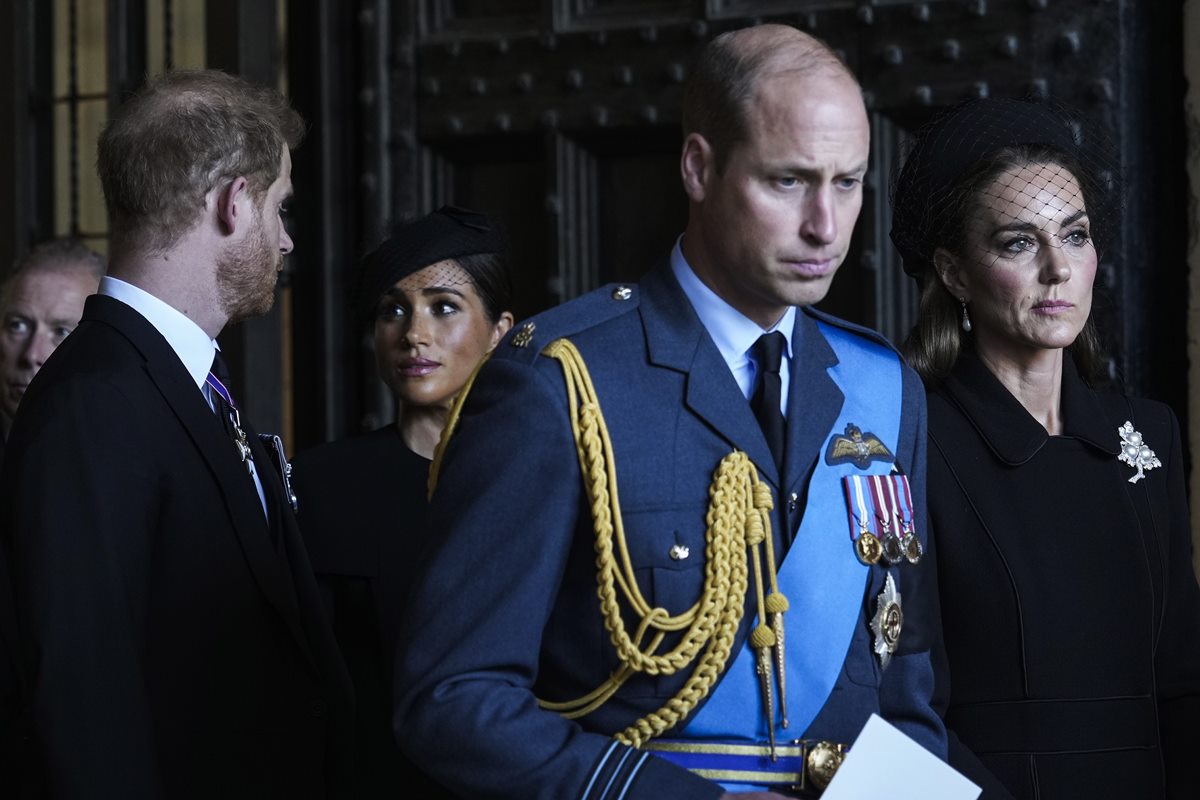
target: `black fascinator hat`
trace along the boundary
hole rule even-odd
[[[484,213],[452,205],[446,205],[420,218],[393,224],[386,239],[363,259],[357,294],[359,309],[365,319],[371,316],[380,297],[399,281],[408,276],[440,262],[484,254],[503,254],[507,243],[502,232]],[[452,282],[462,283],[460,277]]]

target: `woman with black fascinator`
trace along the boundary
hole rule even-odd
[[[892,239],[903,256],[905,270],[921,283],[920,318],[905,344],[907,357],[928,385],[929,435],[927,491],[941,599],[945,651],[935,659],[938,701],[951,735],[951,763],[984,787],[984,798],[1200,798],[1200,774],[1190,762],[1193,727],[1200,718],[1200,592],[1194,578],[1179,426],[1167,405],[1092,388],[1102,360],[1090,313],[1100,245],[1113,233],[1115,190],[1098,157],[1078,146],[1070,125],[1045,105],[1009,100],[980,100],[964,105],[931,124],[919,136],[895,184]]]
[[[447,206],[416,220],[394,226],[388,238],[362,261],[358,295],[359,311],[371,326],[379,375],[397,401],[396,421],[371,433],[324,445],[299,455],[294,461],[294,484],[299,504],[298,516],[311,561],[332,616],[335,633],[355,686],[358,714],[356,736],[358,791],[355,798],[454,797],[422,774],[398,752],[392,728],[392,667],[399,619],[424,537],[427,483],[431,461],[454,400],[482,360],[512,326],[511,287],[502,235],[483,213]]]

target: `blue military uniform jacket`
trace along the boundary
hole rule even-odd
[[[747,453],[779,502],[774,533],[779,554],[803,517],[807,486],[843,405],[843,394],[827,373],[838,361],[818,323],[850,327],[805,308],[795,322],[784,476],[780,477],[760,428],[731,373],[669,270],[660,268],[631,292],[607,287],[540,315],[511,333],[480,372],[450,443],[431,508],[427,561],[414,590],[398,653],[395,728],[402,748],[440,780],[468,797],[600,799],[717,798],[722,788],[651,754],[616,743],[610,736],[673,697],[687,676],[635,676],[601,708],[574,722],[539,707],[536,701],[578,698],[599,686],[619,663],[599,614],[592,517],[585,499],[561,366],[540,351],[555,338],[568,337],[586,360],[611,437],[626,535],[639,586],[649,602],[677,613],[696,603],[703,581],[708,486],[718,462],[735,448]],[[936,628],[936,591],[919,569],[901,576],[906,618],[901,648],[884,671],[873,651],[869,623],[886,571],[874,566],[866,574],[846,658],[824,705],[800,735],[851,743],[872,711],[880,713],[934,752],[944,756],[945,732],[928,702],[933,680],[927,651]],[[924,532],[925,393],[913,372],[903,368],[901,396],[881,399],[901,420],[894,461],[912,481],[917,530]],[[741,648],[755,612],[749,600],[736,645]],[[828,532],[852,547],[844,517]],[[804,558],[804,542],[795,543],[788,557]],[[688,548],[689,558],[671,557],[675,544]],[[856,334],[881,342],[878,335],[856,328]],[[821,613],[794,607],[791,614]]]

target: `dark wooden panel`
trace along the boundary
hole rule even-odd
[[[458,36],[484,33],[492,35],[502,31],[520,31],[535,28],[542,20],[542,0],[420,0],[421,20],[421,32],[423,36],[441,39],[453,39]]]
[[[665,260],[687,221],[687,198],[681,186],[679,160],[680,134],[677,128],[652,128],[613,132],[602,136],[595,134],[584,139],[595,154],[597,165],[599,264],[598,283],[638,280],[641,275]]]
[[[617,27],[637,27],[666,22],[685,22],[691,19],[696,9],[696,0],[555,0],[555,27],[559,30],[581,30]]]
[[[547,173],[540,137],[524,137],[513,141],[470,140],[430,146],[423,170],[432,186],[424,204],[431,210],[445,203],[453,203],[485,212],[504,228],[508,236],[514,277],[514,313],[519,319],[557,303],[559,297],[552,292],[551,271],[547,240]]]
[[[1184,377],[1173,365],[1184,359],[1186,187],[1183,172],[1181,5],[1127,0],[934,0],[539,0],[456,2],[420,2],[420,24],[402,75],[410,87],[392,86],[392,153],[435,151],[438,157],[417,174],[419,210],[428,210],[436,197],[487,205],[500,185],[504,210],[525,255],[516,264],[525,296],[550,303],[611,279],[629,280],[666,253],[687,217],[677,169],[679,102],[688,64],[697,46],[718,32],[758,21],[796,25],[830,42],[860,79],[872,118],[874,141],[870,182],[853,249],[823,307],[901,339],[912,322],[916,287],[901,272],[888,238],[887,189],[904,137],[941,109],[974,96],[1048,97],[1078,109],[1083,140],[1111,138],[1118,146],[1126,196],[1139,199],[1123,208],[1118,237],[1103,258],[1096,313],[1113,346],[1115,368],[1133,390],[1168,398],[1183,411]],[[488,142],[488,154],[463,155],[476,142]],[[1162,325],[1153,309],[1162,307],[1178,325]]]

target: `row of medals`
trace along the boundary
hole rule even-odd
[[[911,527],[905,526],[903,533],[898,534],[885,528],[882,538],[865,528],[861,529],[859,535],[855,540],[856,555],[863,564],[874,565],[882,560],[887,565],[898,564],[905,560],[911,564],[917,564],[923,554],[923,547]]]

